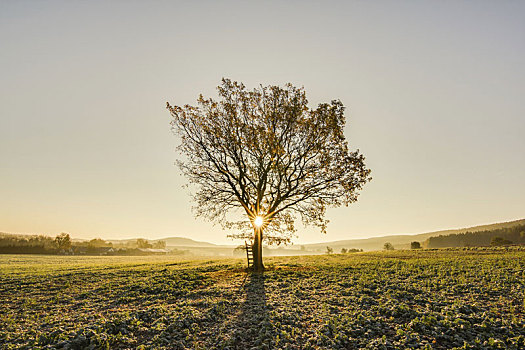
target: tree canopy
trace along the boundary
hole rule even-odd
[[[179,106],[166,104],[172,116],[172,129],[180,138],[179,150],[185,157],[177,162],[183,173],[194,186],[195,214],[220,223],[226,228],[234,228],[238,230],[232,237],[243,238],[252,237],[255,219],[261,216],[265,233],[264,240],[269,243],[288,243],[295,232],[295,221],[299,217],[305,225],[316,225],[325,233],[327,222],[325,218],[326,207],[347,205],[357,200],[358,192],[370,178],[370,170],[365,167],[363,155],[357,150],[350,151],[343,132],[345,121],[343,104],[337,100],[320,104],[314,109],[309,108],[304,89],[295,87],[290,84],[283,86],[261,86],[250,91],[241,83],[224,78],[218,89],[219,101],[199,95],[196,106],[187,105]]]
[[[70,236],[68,233],[61,233],[55,237],[55,242],[58,249],[67,250],[71,248],[71,244],[72,244]]]
[[[416,241],[412,241],[414,242],[411,242],[410,247],[411,245],[411,249],[421,249],[421,245],[420,242]]]
[[[386,242],[383,247],[384,250],[393,250],[395,249],[393,245],[389,242]]]

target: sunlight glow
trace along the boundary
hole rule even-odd
[[[262,217],[261,216],[257,216],[254,220],[254,224],[258,227],[261,227],[262,226],[264,221]]]

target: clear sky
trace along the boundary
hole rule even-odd
[[[358,204],[328,211],[328,235],[300,226],[297,242],[315,242],[393,234],[424,232],[525,218],[525,2],[519,1],[318,1],[183,1],[0,1],[0,232],[57,234],[65,231],[78,238],[114,238],[182,236],[217,243],[232,243],[219,227],[192,216],[190,197],[175,165],[177,138],[171,134],[165,103],[193,105],[199,93],[213,97],[222,76],[243,82],[248,86],[291,83],[305,88],[312,105],[338,98],[347,106],[347,137],[352,148],[359,148],[366,157],[374,180],[363,189]]]

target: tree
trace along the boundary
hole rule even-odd
[[[394,250],[394,246],[389,242],[386,242],[383,247],[384,250]]]
[[[148,248],[152,248],[152,244],[150,243],[145,239],[140,238],[136,240],[137,248],[143,248],[141,249]]]
[[[420,242],[416,241],[412,241],[414,242],[411,242],[411,249],[420,249],[421,247]]]
[[[159,241],[154,242],[152,245],[153,248],[158,249],[165,249],[166,247],[166,241],[159,240]]]
[[[108,247],[112,247],[112,243],[111,242],[107,242],[103,240],[100,238],[96,238],[91,240],[87,244],[89,248],[97,248]]]
[[[348,251],[346,248],[341,248],[341,254],[346,254]]]
[[[178,165],[194,188],[195,214],[221,224],[224,228],[238,230],[229,237],[253,240],[255,270],[263,270],[262,253],[263,240],[269,244],[289,243],[295,234],[295,221],[299,217],[305,225],[317,225],[324,234],[328,222],[325,218],[326,208],[349,204],[357,200],[358,192],[369,179],[370,170],[365,167],[363,155],[356,151],[349,151],[343,132],[345,121],[343,104],[337,100],[319,104],[316,109],[309,108],[304,89],[287,84],[283,87],[270,86],[247,90],[243,84],[224,79],[218,89],[220,100],[206,99],[201,95],[197,101],[197,106],[173,106],[167,103],[167,108],[172,116],[172,129],[180,138],[179,151],[185,158],[178,161]]]
[[[61,233],[55,237],[55,243],[58,249],[61,250],[67,250],[71,248],[71,239],[69,234],[67,233]]]
[[[328,246],[327,245],[325,254],[332,254],[333,252],[333,248],[332,248]]]

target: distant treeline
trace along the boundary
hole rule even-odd
[[[23,235],[0,233],[0,254],[56,254],[79,255],[144,255],[168,253],[165,241],[158,241],[150,242],[144,239],[138,239],[133,241],[129,241],[124,244],[114,244],[98,238],[87,241],[73,242],[68,233],[61,233],[54,238],[43,235]],[[172,254],[183,254],[186,252],[177,249],[168,251]]]
[[[7,234],[0,234],[0,253],[25,254],[55,254],[57,250],[57,246],[54,239],[50,237],[42,235],[27,236],[23,236]]]
[[[428,238],[424,243],[425,248],[465,247],[474,246],[483,246],[507,244],[525,244],[525,225],[516,225],[518,226],[483,231],[459,233],[459,234],[442,235]]]

